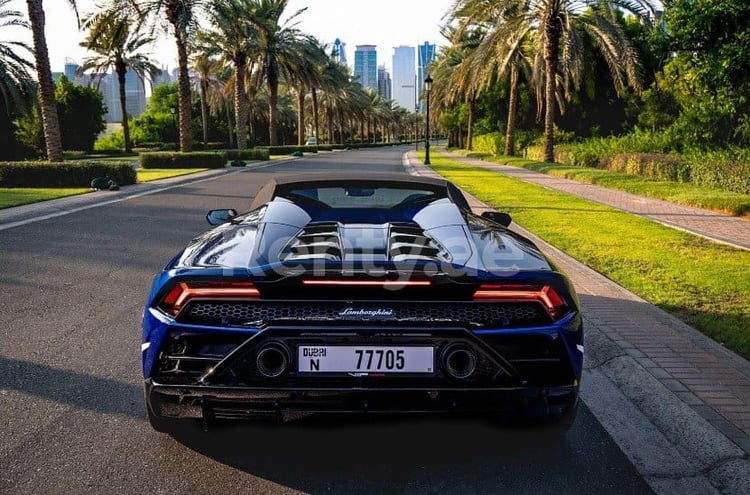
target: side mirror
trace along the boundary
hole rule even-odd
[[[481,215],[481,217],[506,227],[510,226],[512,222],[511,216],[507,213],[500,212],[494,211],[484,211]]]
[[[216,226],[231,220],[238,215],[237,210],[231,209],[215,209],[209,211],[206,216],[206,218],[209,224]]]

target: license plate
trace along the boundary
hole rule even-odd
[[[434,352],[433,347],[397,346],[298,346],[298,353],[299,372],[311,373],[322,372],[363,373],[432,373],[434,368]]]

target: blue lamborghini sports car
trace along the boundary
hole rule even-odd
[[[209,424],[214,420],[272,417],[283,419],[311,413],[339,414],[366,413],[464,413],[500,418],[520,417],[566,429],[575,417],[583,357],[583,329],[578,299],[568,278],[530,241],[509,229],[510,216],[496,211],[474,214],[462,192],[449,181],[404,175],[352,173],[345,176],[315,175],[270,180],[259,192],[245,213],[229,209],[208,211],[207,220],[215,227],[196,237],[156,275],[143,314],[142,356],[146,414],[155,430],[169,431],[184,418],[198,418]]]

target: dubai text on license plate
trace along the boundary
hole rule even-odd
[[[432,373],[434,368],[434,349],[430,346],[298,346],[298,353],[299,372],[341,372],[345,373],[366,372],[399,373]]]

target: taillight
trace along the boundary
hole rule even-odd
[[[252,282],[178,282],[163,298],[157,306],[163,311],[175,317],[189,300],[195,298],[214,298],[219,299],[234,298],[258,298],[260,294],[258,290]]]
[[[336,287],[381,287],[386,288],[399,287],[413,287],[417,286],[421,287],[430,286],[431,282],[427,280],[359,280],[355,279],[351,280],[336,280],[326,279],[318,280],[308,279],[302,281],[302,285],[313,286]]]
[[[475,292],[473,298],[480,301],[521,302],[535,301],[541,303],[552,319],[554,320],[567,313],[569,308],[553,287],[545,285],[545,286],[522,284],[481,284]]]

